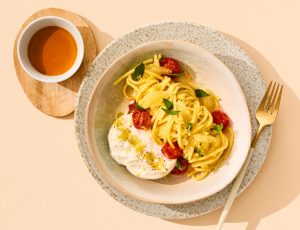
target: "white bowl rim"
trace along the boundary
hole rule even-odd
[[[225,183],[214,191],[200,198],[191,199],[180,202],[176,201],[172,202],[165,202],[162,200],[157,201],[146,199],[136,194],[132,193],[120,186],[112,180],[106,180],[110,177],[109,175],[105,176],[106,174],[104,170],[101,170],[100,174],[102,174],[102,179],[103,179],[118,190],[138,200],[151,203],[164,204],[184,204],[204,199],[224,189],[227,185],[231,183],[237,175],[242,167],[242,166],[246,159],[248,152],[250,148],[251,140],[252,129],[250,115],[245,96],[243,91],[235,76],[229,68],[214,54],[210,52],[206,49],[200,46],[187,41],[172,39],[166,39],[162,40],[159,40],[147,42],[135,47],[122,55],[112,62],[101,75],[95,84],[93,89],[89,96],[89,98],[85,112],[85,121],[84,125],[87,138],[87,145],[90,152],[94,159],[97,168],[101,168],[101,167],[96,156],[96,154],[91,145],[90,137],[88,129],[89,118],[88,114],[90,110],[91,103],[91,99],[92,99],[96,91],[98,85],[101,84],[103,77],[112,67],[116,63],[130,53],[150,44],[164,42],[169,41],[174,42],[187,43],[200,49],[207,53],[214,58],[218,60],[219,63],[229,71],[234,78],[234,83],[238,85],[237,89],[242,97],[243,103],[246,107],[247,113],[246,112],[247,120],[247,125],[249,128],[248,138],[246,142],[247,147],[247,151],[244,155],[242,163],[232,175],[230,180]]]

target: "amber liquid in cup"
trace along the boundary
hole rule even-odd
[[[60,27],[56,26],[49,26],[44,28],[43,28],[36,32],[31,39],[28,46],[28,54],[29,60],[31,64],[36,70],[45,75],[52,76],[58,75],[62,74],[66,72],[71,68],[75,61],[77,54],[77,46],[75,41],[72,35],[66,30]]]

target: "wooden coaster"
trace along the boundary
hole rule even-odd
[[[38,11],[31,16],[30,16],[22,26],[16,38],[14,46],[14,62],[18,78],[25,93],[34,106],[41,111],[51,116],[59,117],[68,115],[74,111],[76,96],[82,81],[90,65],[96,56],[97,54],[97,50],[94,35],[87,23],[78,15],[61,9],[49,8]],[[62,17],[68,20],[77,26],[83,38],[84,44],[84,58],[80,68],[78,70],[71,78],[59,83],[44,83],[36,80],[27,75],[27,74],[22,68],[19,62],[17,54],[17,42],[22,31],[31,21],[43,16],[50,16],[50,15]]]

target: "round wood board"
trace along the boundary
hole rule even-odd
[[[96,56],[97,54],[97,49],[94,35],[87,23],[78,15],[61,9],[51,8],[47,8],[39,11],[30,16],[22,26],[17,35],[14,46],[14,63],[19,81],[25,93],[34,106],[41,111],[51,116],[60,117],[65,116],[73,112],[75,107],[76,96],[82,81],[90,65]],[[84,44],[84,58],[80,68],[78,70],[72,77],[62,82],[56,83],[44,83],[31,78],[22,68],[19,62],[17,54],[17,44],[20,34],[27,25],[32,21],[40,17],[50,15],[62,17],[68,20],[77,26],[83,38]]]

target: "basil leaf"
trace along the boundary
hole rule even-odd
[[[176,168],[179,168],[177,169],[182,170],[182,167],[178,159],[177,158],[176,164]]]
[[[176,115],[181,111],[169,110],[165,108],[161,108],[164,112],[170,115]]]
[[[146,110],[144,108],[137,103],[136,102],[135,107],[137,110],[142,110],[140,111]]]
[[[173,109],[173,103],[167,99],[163,98],[163,102],[166,107],[166,109],[170,110]]]
[[[167,76],[176,77],[180,77],[184,75],[184,72],[177,74],[170,74]]]
[[[214,128],[215,131],[219,132],[223,129],[223,125],[221,122],[219,125],[215,125]]]
[[[190,132],[192,128],[192,123],[188,123],[186,127],[187,131]]]
[[[132,80],[137,81],[141,78],[144,73],[145,67],[143,63],[141,63],[141,64],[137,66],[131,76]]]
[[[171,110],[173,109],[173,103],[169,100],[165,98],[163,98],[163,102],[166,108],[161,108],[164,112],[170,115],[177,115],[180,111]]]
[[[202,97],[209,96],[209,94],[203,90],[200,89],[196,89],[195,91],[196,97]]]
[[[200,148],[196,147],[194,148],[194,152],[198,154],[199,157],[203,157],[204,155]]]

